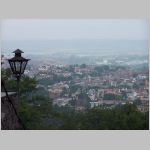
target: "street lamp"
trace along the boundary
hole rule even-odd
[[[25,53],[19,49],[16,50],[12,53],[15,53],[15,56],[13,58],[9,59],[8,58],[8,62],[9,62],[12,73],[14,74],[17,80],[18,95],[18,101],[19,99],[19,82],[22,74],[23,74],[27,64],[30,59],[26,59],[21,56],[21,53]]]

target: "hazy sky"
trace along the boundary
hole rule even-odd
[[[85,20],[84,19],[80,20],[72,20],[70,19],[66,20],[62,19],[58,20],[54,19],[45,20],[27,19],[20,19],[16,20],[12,19],[14,20],[3,20],[1,26],[2,40],[38,40],[59,39],[121,39],[144,40],[148,40],[148,25],[146,21],[142,20],[138,20],[128,19],[129,20],[121,19],[101,19],[97,20],[93,19]]]

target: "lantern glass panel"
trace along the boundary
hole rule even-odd
[[[23,74],[27,63],[27,61],[23,61],[22,63],[21,70],[21,74]]]
[[[12,72],[14,72],[14,69],[11,61],[9,61],[9,62]]]
[[[14,74],[15,71],[15,67],[14,63],[15,62],[9,61],[11,69]]]
[[[16,72],[16,73],[20,73],[21,62],[17,61],[15,62]]]

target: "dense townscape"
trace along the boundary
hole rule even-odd
[[[38,107],[42,109],[42,104],[47,105],[46,109],[50,109],[48,97],[51,99],[53,108],[55,110],[68,112],[87,112],[87,110],[92,110],[96,108],[101,110],[114,111],[114,108],[121,108],[126,105],[134,104],[137,108],[139,112],[145,113],[149,111],[149,76],[148,65],[144,63],[142,64],[128,65],[110,64],[105,61],[100,65],[92,64],[66,64],[60,63],[53,61],[41,61],[33,60],[28,66],[24,73],[26,77],[30,78],[25,80],[22,87],[25,94],[28,97],[26,101],[30,107]],[[30,90],[30,86],[28,87],[24,87],[28,84],[30,85],[30,82],[34,82],[34,80],[37,82],[35,88],[37,90]],[[3,68],[8,68],[7,60],[5,56],[2,56],[4,62]],[[46,121],[46,124],[53,122],[51,117]],[[54,119],[56,123],[57,117]],[[42,98],[47,97],[45,100]],[[60,119],[58,122],[61,122]],[[33,81],[29,80],[33,79]],[[48,120],[52,120],[50,122]],[[68,122],[67,127],[68,129]]]
[[[49,95],[49,97],[53,99],[53,105],[62,106],[67,106],[76,110],[83,111],[87,108],[99,107],[103,106],[103,107],[111,109],[113,107],[126,104],[127,103],[136,104],[139,110],[144,112],[148,111],[149,107],[149,76],[148,68],[143,66],[139,67],[122,66],[112,65],[105,65],[107,64],[99,65],[88,65],[84,64],[78,65],[79,64],[73,65],[65,65],[45,63],[40,63],[38,64],[31,64],[25,72],[25,75],[29,76],[33,78],[34,76],[38,80],[37,89],[40,89]]]

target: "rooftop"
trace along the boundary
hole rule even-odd
[[[14,51],[12,52],[14,53],[25,53],[19,49],[18,49]]]

